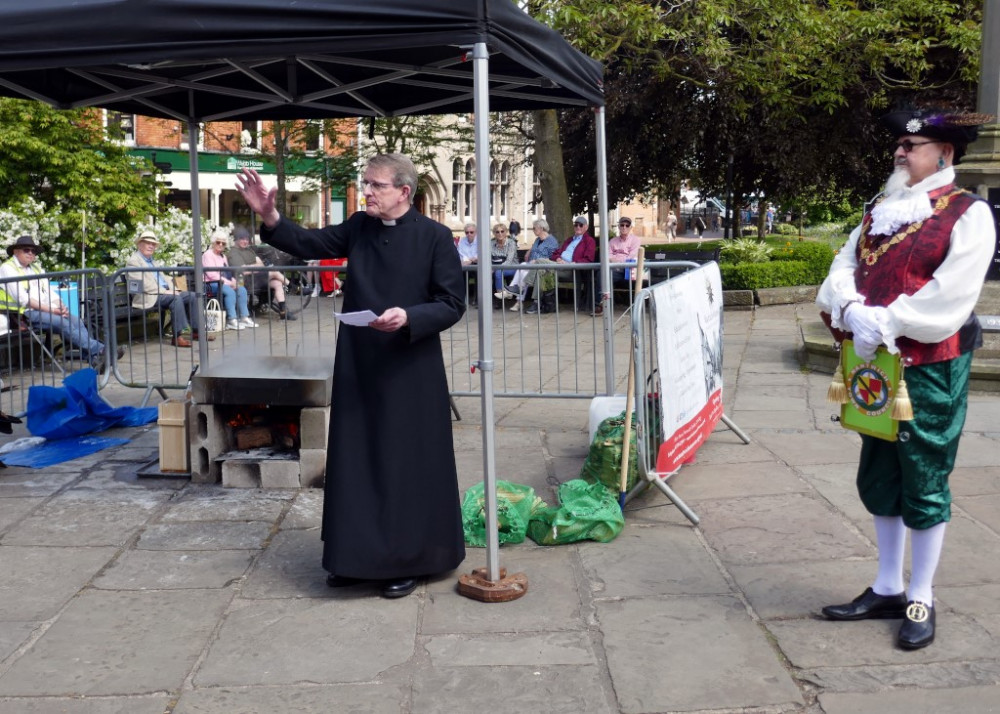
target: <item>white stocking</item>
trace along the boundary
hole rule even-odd
[[[904,591],[903,576],[903,566],[905,547],[906,528],[901,517],[874,516],[874,524],[876,533],[878,550],[878,573],[872,588],[877,595],[896,595]]]
[[[912,529],[911,533],[912,563],[910,584],[907,592],[909,600],[922,602],[929,605],[933,605],[933,580],[943,546],[946,524],[942,522],[930,528],[921,530]]]

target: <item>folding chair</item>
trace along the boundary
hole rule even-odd
[[[51,341],[52,333],[47,333],[44,337],[35,331],[23,314],[18,312],[8,311],[9,328],[12,333],[19,331],[28,335],[33,342],[37,344],[42,354],[43,359],[46,358],[59,370],[60,374],[65,375],[65,370],[60,362],[54,355],[52,350]],[[33,359],[31,367],[34,368]]]

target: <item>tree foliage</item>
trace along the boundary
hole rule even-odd
[[[350,122],[340,119],[308,120],[278,120],[266,122],[257,142],[258,154],[262,159],[269,160],[275,167],[277,187],[276,204],[281,214],[290,215],[287,197],[286,180],[292,166],[303,166],[301,173],[308,188],[319,189],[324,186],[341,186],[355,179],[357,171],[357,150],[349,138],[352,134]]]
[[[448,184],[439,173],[436,162],[437,148],[445,146],[450,150],[465,154],[472,153],[474,146],[474,126],[467,115],[460,115],[444,122],[441,117],[430,115],[406,115],[362,120],[362,131],[366,132],[368,141],[372,150],[363,160],[376,154],[395,153],[405,153],[413,162],[419,173],[434,172],[439,183],[444,186]]]
[[[117,232],[134,230],[139,223],[158,213],[155,178],[151,166],[127,154],[126,147],[106,139],[99,114],[92,110],[56,110],[40,102],[0,98],[0,204],[9,210],[26,207],[19,215],[34,222],[20,222],[21,229],[41,229],[50,237],[53,225],[58,225],[59,254],[75,258],[73,267],[80,267],[79,259],[85,252],[88,265],[102,265],[107,257],[108,238]],[[18,236],[2,235],[4,243],[11,243]]]
[[[939,103],[962,108],[974,107],[982,6],[979,0],[827,0],[819,3],[796,0],[700,0],[696,2],[628,2],[657,12],[658,29],[633,42],[615,43],[600,36],[616,34],[621,4],[592,0],[553,0],[552,19],[559,18],[580,49],[606,51],[606,91],[610,197],[612,202],[654,189],[669,192],[683,178],[691,178],[707,193],[723,194],[727,161],[732,154],[735,195],[764,195],[774,199],[795,199],[803,194],[870,197],[889,169],[890,137],[879,129],[876,118],[897,103]],[[588,157],[566,156],[573,203],[591,202],[597,192]],[[593,124],[572,111],[561,113],[563,145],[582,146],[592,141]]]

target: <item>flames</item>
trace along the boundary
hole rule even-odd
[[[300,408],[286,407],[271,407],[267,405],[244,405],[229,407],[228,413],[224,415],[223,420],[235,441],[240,448],[272,446],[288,449],[298,449],[300,442]]]

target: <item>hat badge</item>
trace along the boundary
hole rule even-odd
[[[906,123],[905,127],[907,132],[914,134],[920,131],[924,124],[920,119],[916,118],[912,118]]]

